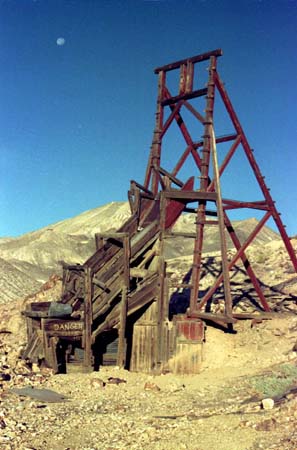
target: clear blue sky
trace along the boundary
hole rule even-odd
[[[297,28],[297,2],[286,0],[173,1],[109,0],[0,0],[0,152],[1,182],[0,205],[1,211],[0,236],[14,236],[31,231],[111,201],[126,200],[130,178],[143,182],[153,130],[157,83],[153,68],[176,60],[221,47],[225,55],[219,59],[219,70],[264,175],[290,234],[296,234],[297,175],[296,142],[297,92],[296,88],[297,68],[296,34]],[[249,198],[256,201],[252,186],[247,183],[242,189],[248,190]],[[56,45],[59,37],[65,38],[65,45]],[[235,185],[229,185],[227,192],[230,198]],[[239,164],[236,169],[241,180],[243,175]],[[241,198],[237,188],[234,192],[233,198]]]

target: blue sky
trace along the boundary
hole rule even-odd
[[[242,1],[163,0],[159,1],[22,0],[0,0],[0,160],[1,180],[0,205],[1,211],[0,236],[15,236],[75,215],[108,202],[126,200],[130,178],[143,182],[153,131],[158,77],[152,72],[156,66],[221,47],[224,53],[218,62],[218,69],[255,154],[289,234],[297,234],[296,212],[297,195],[296,178],[297,54],[296,50],[297,2],[284,0]],[[251,182],[244,183],[245,169],[239,160],[234,165],[233,180],[238,177],[238,187],[232,182],[226,184],[225,195],[239,199],[246,194],[252,201],[259,198]],[[65,45],[56,45],[59,37],[65,38]]]

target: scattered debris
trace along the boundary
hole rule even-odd
[[[159,386],[155,383],[151,382],[147,381],[149,382],[146,382],[144,386],[144,390],[149,390],[153,391],[158,392],[161,390]]]
[[[115,377],[110,377],[109,376],[107,384],[108,383],[109,384],[115,384],[117,385],[123,383],[127,383],[127,381],[123,379]]]
[[[90,380],[90,386],[94,388],[102,388],[106,386],[106,381],[105,383],[102,379],[98,378],[94,378]]]
[[[273,409],[274,405],[274,400],[270,398],[266,398],[264,399],[263,399],[261,404],[262,404],[263,409],[268,410],[269,410]]]
[[[25,397],[30,397],[38,401],[43,402],[54,403],[63,402],[67,400],[67,397],[54,391],[47,389],[42,389],[34,388],[34,386],[27,386],[29,387],[19,388],[13,388],[9,391],[20,396]]]

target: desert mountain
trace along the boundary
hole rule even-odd
[[[40,229],[15,238],[0,238],[0,278],[1,290],[0,303],[23,297],[33,292],[54,273],[61,273],[61,266],[60,261],[64,261],[70,264],[82,263],[95,251],[95,242],[94,237],[95,233],[117,230],[127,219],[130,215],[130,210],[127,202],[113,202],[103,206],[87,211],[73,218],[67,219]],[[192,254],[193,239],[186,239],[177,237],[167,240],[166,252],[169,259],[183,255],[188,255]],[[254,229],[257,223],[256,218],[234,222],[234,226],[241,241]],[[209,227],[206,231],[206,244],[204,249],[205,253],[219,250],[219,244],[217,227]],[[195,228],[195,215],[187,214],[180,217],[175,226],[175,230],[193,232]],[[278,234],[266,226],[255,240],[255,245],[261,245],[279,238]],[[232,247],[231,241],[227,246]]]

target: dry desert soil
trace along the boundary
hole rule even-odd
[[[204,361],[200,373],[195,375],[181,375],[165,374],[156,376],[130,372],[114,367],[103,367],[99,372],[85,373],[77,369],[66,374],[52,375],[49,369],[29,368],[17,357],[9,342],[9,336],[2,335],[1,348],[1,367],[2,387],[0,399],[0,448],[4,450],[114,450],[118,449],[177,450],[216,450],[297,449],[297,348],[296,344],[297,316],[291,313],[281,313],[276,318],[255,324],[250,321],[240,321],[235,326],[236,334],[229,334],[210,326],[206,329],[206,342],[204,346]],[[22,396],[15,390],[25,387],[45,395],[49,389],[61,395],[55,403],[50,397],[37,400],[34,395]]]

